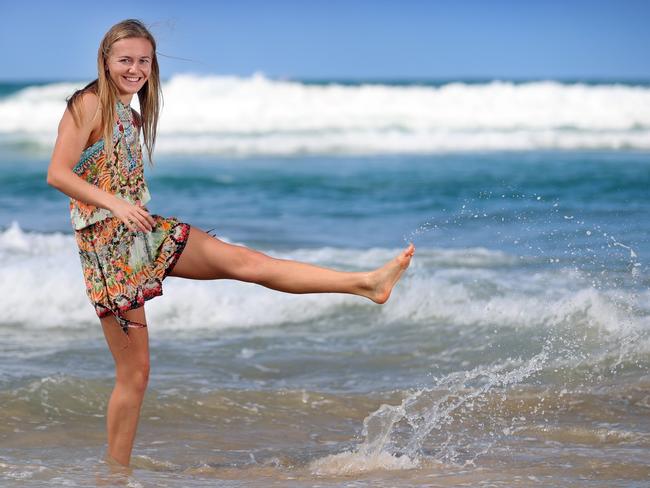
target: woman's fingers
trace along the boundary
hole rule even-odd
[[[146,217],[137,212],[133,212],[128,214],[126,218],[126,225],[129,230],[134,232],[137,231],[150,232],[153,227],[150,223]]]
[[[121,209],[114,212],[124,223],[129,231],[134,232],[138,231],[147,232],[151,232],[156,224],[155,219],[149,214],[148,210],[139,203],[134,205],[127,202],[125,202],[124,209],[124,213],[120,212]]]
[[[149,232],[151,231],[153,227],[152,226],[146,217],[146,216],[139,213],[136,213],[136,218],[139,225],[138,227],[144,232]]]
[[[136,207],[140,210],[151,226],[151,228],[155,227],[156,222],[154,218],[150,215],[147,209],[140,203],[138,203]]]
[[[143,208],[144,215],[146,219],[150,225],[152,229],[155,227],[156,222],[154,218],[151,216],[147,210]]]

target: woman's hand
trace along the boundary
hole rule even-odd
[[[119,218],[127,227],[131,231],[137,231],[150,232],[155,225],[155,221],[146,209],[139,203],[135,205],[119,198],[115,197],[109,209],[115,217]]]

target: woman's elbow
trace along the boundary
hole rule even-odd
[[[47,173],[46,181],[48,185],[58,189],[59,180],[58,177],[57,172],[52,170],[53,169],[49,169]]]

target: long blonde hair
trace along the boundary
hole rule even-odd
[[[114,122],[116,115],[115,107],[118,97],[118,90],[108,73],[107,59],[114,43],[120,40],[128,38],[145,38],[151,43],[153,51],[151,65],[151,73],[142,88],[137,92],[140,108],[140,118],[137,122],[141,128],[149,162],[153,164],[152,154],[155,145],[158,119],[162,100],[162,96],[158,62],[156,52],[156,43],[154,37],[141,21],[134,19],[126,19],[112,26],[104,36],[99,46],[97,60],[98,78],[91,82],[83,88],[74,92],[67,100],[67,107],[72,114],[76,125],[80,126],[80,112],[81,96],[88,91],[98,95],[101,116],[102,132],[107,157],[112,153],[113,147],[112,141]]]

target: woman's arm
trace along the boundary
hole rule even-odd
[[[94,128],[101,124],[98,110],[99,102],[97,96],[91,93],[86,93],[82,97],[80,120],[80,126],[77,126],[70,111],[66,109],[59,124],[57,137],[47,174],[47,183],[70,197],[92,205],[110,210],[113,214],[125,223],[130,230],[150,231],[155,222],[146,210],[140,206],[131,204],[89,183],[72,171],[79,159],[87,141]]]

